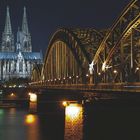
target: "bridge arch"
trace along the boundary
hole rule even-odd
[[[31,81],[34,82],[41,81],[41,74],[42,68],[42,64],[35,64],[32,71],[31,77]]]
[[[91,58],[94,56],[89,55],[91,50],[95,52],[93,53],[95,54],[97,47],[97,42],[101,41],[102,37],[102,35],[95,30],[93,29],[85,29],[87,30],[81,29],[67,29],[61,28],[56,31],[52,37],[50,41],[46,52],[43,69],[42,72],[42,79],[48,84],[68,84],[85,83],[89,83],[89,80],[88,67],[91,62]],[[94,47],[95,45],[96,43],[96,47]],[[90,40],[93,39],[94,37],[94,40]]]
[[[94,64],[94,75],[96,75],[96,82],[102,83],[115,82],[121,83],[124,82],[131,82],[133,78],[135,82],[140,80],[140,78],[136,78],[136,73],[139,74],[138,71],[140,66],[139,59],[140,52],[139,49],[140,31],[139,33],[140,23],[140,1],[138,0],[133,0],[127,5],[125,9],[112,27],[104,38],[99,47],[95,55],[92,63]]]

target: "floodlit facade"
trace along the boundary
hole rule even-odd
[[[14,37],[12,30],[11,21],[10,16],[9,7],[7,7],[6,18],[4,30],[2,34],[2,38],[0,52],[0,80],[2,81],[6,81],[13,78],[30,78],[33,67],[33,65],[42,63],[43,57],[41,52],[32,52],[32,48],[31,37],[28,27],[27,17],[26,13],[26,9],[24,6],[24,11],[23,15],[22,26],[21,31],[19,27],[18,29],[17,36],[15,40]]]

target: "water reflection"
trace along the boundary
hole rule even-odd
[[[11,115],[15,115],[16,113],[16,108],[10,108],[9,111],[10,116]]]
[[[36,120],[36,119],[35,115],[30,114],[26,116],[25,121],[26,124],[33,124]]]
[[[81,105],[75,104],[71,104],[65,108],[65,134],[64,139],[67,140],[82,140],[83,134],[83,109]]]
[[[38,116],[36,115],[31,114],[27,114],[25,117],[25,121],[24,119],[25,124],[27,127],[27,139],[30,140],[40,140],[39,135],[39,125]]]
[[[3,109],[0,109],[0,116],[3,115],[4,112]]]
[[[83,106],[76,104],[71,104],[65,107],[65,115],[64,110],[59,112],[49,112],[46,114],[39,114],[41,115],[33,114],[28,114],[28,112],[24,110],[19,110],[14,108],[10,109],[0,109],[0,140],[105,140],[103,139],[112,140],[117,139],[117,140],[121,139],[125,140],[131,138],[132,140],[136,139],[140,139],[139,133],[140,127],[140,104],[136,109],[136,104],[132,109],[132,105],[124,107],[124,104],[112,103],[106,102],[108,103],[101,103],[103,102],[98,103],[94,102],[93,104],[87,104]]]

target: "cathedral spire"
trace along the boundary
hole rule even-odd
[[[22,23],[22,32],[26,33],[27,35],[29,33],[27,20],[26,9],[26,7],[24,7],[24,11]]]
[[[7,6],[6,20],[5,24],[4,33],[7,34],[12,34],[12,30],[11,23],[9,10],[9,6]]]

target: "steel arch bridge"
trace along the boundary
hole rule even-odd
[[[110,29],[108,33],[104,38],[99,47],[93,59],[92,64],[94,68],[94,71],[95,81],[99,83],[108,83],[112,82],[116,83],[131,82],[139,82],[140,80],[140,75],[139,71],[140,63],[140,15],[140,1],[138,0],[132,0],[126,7],[120,16],[113,25]]]
[[[42,64],[35,64],[32,71],[31,81],[34,82],[41,81],[41,76],[42,68]]]
[[[50,41],[46,54],[42,71],[42,78],[46,83],[47,84],[74,84],[78,83],[80,84],[84,83],[88,83],[89,79],[88,68],[89,63],[91,63],[93,57],[96,52],[97,48],[103,37],[100,33],[93,29],[66,29],[62,28],[62,29],[57,30]]]
[[[119,17],[114,23],[110,29],[98,31],[94,29],[88,28],[90,29],[76,29],[68,28],[70,29],[62,28],[57,30],[52,37],[47,48],[46,54],[45,56],[44,63],[40,77],[37,81],[41,81],[46,85],[54,85],[89,84],[99,85],[102,84],[126,84],[130,83],[135,84],[139,84],[140,80],[140,0],[132,0],[126,7]]]

